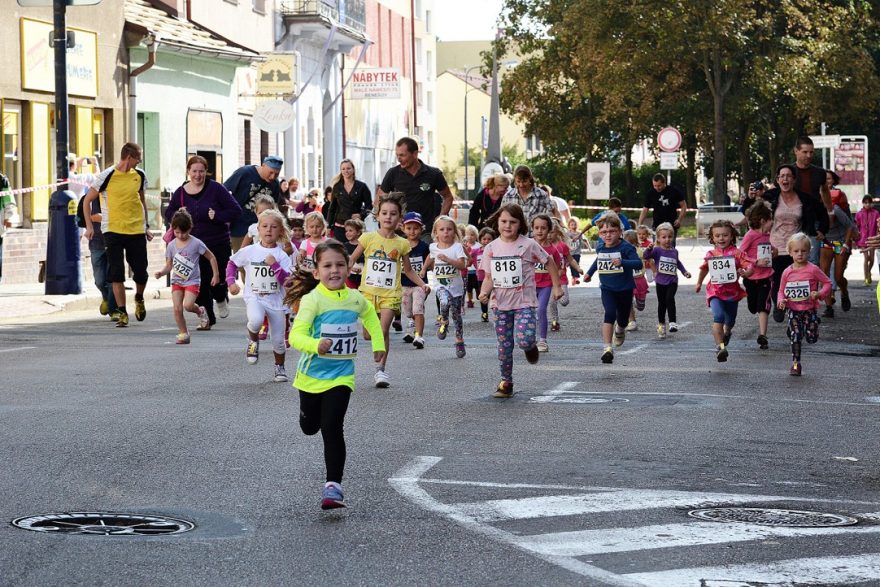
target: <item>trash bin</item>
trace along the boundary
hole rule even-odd
[[[71,190],[60,190],[52,193],[49,204],[48,227],[48,237],[46,259],[45,294],[50,295],[82,294],[82,276],[80,262],[81,257],[80,244],[80,231],[76,221],[77,198]]]

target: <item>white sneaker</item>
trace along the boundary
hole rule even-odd
[[[627,325],[625,330],[629,332],[636,331],[638,328],[637,322],[635,320],[631,320]]]
[[[288,377],[286,373],[285,366],[276,364],[274,368],[274,382],[288,382]]]
[[[198,315],[199,323],[199,328],[204,329],[208,329],[210,325],[209,322],[209,318],[205,308],[203,306],[199,306],[199,311]]]
[[[657,328],[658,338],[662,340],[666,338],[666,328],[665,324],[660,323],[662,324],[658,324]]]
[[[622,329],[618,330],[619,326],[615,324],[614,326],[613,341],[613,345],[616,347],[620,347],[624,343],[626,335],[626,330]]]
[[[424,338],[420,336],[415,336],[412,342],[413,346],[417,349],[423,349],[425,344]]]
[[[226,300],[217,302],[218,317],[226,319],[229,315],[229,310],[228,303]]]
[[[386,388],[390,386],[390,378],[384,370],[378,370],[375,372],[374,379],[375,387],[380,388]]]
[[[668,330],[671,334],[678,331],[678,326],[676,322],[670,322],[668,326]]]
[[[547,352],[549,351],[549,347],[548,343],[544,340],[541,340],[537,342],[537,350],[540,352]]]

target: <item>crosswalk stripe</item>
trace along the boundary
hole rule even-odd
[[[575,557],[580,556],[690,546],[697,546],[761,540],[771,538],[790,538],[847,534],[865,534],[880,533],[880,526],[815,528],[778,527],[733,523],[703,522],[682,523],[636,527],[561,532],[518,537],[518,544],[534,552],[546,555]]]
[[[762,564],[750,564],[680,569],[667,571],[627,574],[623,576],[649,586],[685,586],[712,585],[716,581],[724,581],[726,585],[757,584],[838,585],[851,584],[880,579],[880,553],[858,555],[806,558],[785,560]]]
[[[726,503],[730,502],[743,503],[749,501],[797,501],[788,497],[760,495],[643,490],[615,491],[573,495],[556,495],[511,499],[494,500],[456,504],[457,509],[479,521],[484,522],[558,516],[566,516],[605,512],[696,506],[711,503]]]

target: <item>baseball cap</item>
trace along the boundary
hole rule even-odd
[[[74,153],[68,153],[66,157],[67,161],[70,162],[76,162],[77,158],[77,155]]]
[[[420,213],[416,212],[409,212],[404,215],[403,224],[405,224],[413,222],[418,224],[424,226],[424,222],[423,221]]]
[[[283,159],[275,155],[270,155],[263,160],[263,164],[273,169],[280,171],[283,165]]]

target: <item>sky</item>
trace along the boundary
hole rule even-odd
[[[496,20],[504,0],[435,0],[434,4],[435,26],[435,33],[440,40],[447,41],[480,40],[494,40],[496,28]]]

